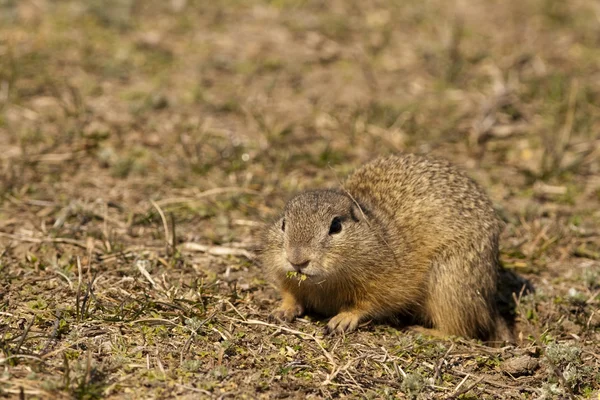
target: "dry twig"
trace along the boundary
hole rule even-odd
[[[210,246],[197,243],[190,242],[182,243],[182,249],[190,251],[196,251],[218,256],[229,255],[238,256],[242,256],[246,258],[251,260],[255,259],[255,255],[247,250],[243,249],[220,246]]]

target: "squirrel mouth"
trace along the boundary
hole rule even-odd
[[[304,273],[295,271],[289,271],[286,273],[286,277],[289,279],[296,279],[301,282],[311,277],[311,275],[309,274]]]

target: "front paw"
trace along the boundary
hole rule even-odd
[[[276,319],[283,320],[290,322],[294,321],[296,317],[302,316],[304,313],[304,307],[298,303],[293,305],[282,305],[272,312],[271,316]]]
[[[341,333],[348,332],[352,331],[356,329],[360,321],[361,317],[359,313],[353,312],[342,312],[331,318],[325,330],[329,333]]]

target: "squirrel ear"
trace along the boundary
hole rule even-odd
[[[354,201],[352,201],[350,212],[350,215],[352,219],[356,222],[358,222],[364,219],[365,215],[363,210],[359,204]]]

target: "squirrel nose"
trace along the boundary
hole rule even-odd
[[[307,260],[299,263],[297,262],[293,262],[288,259],[288,261],[297,272],[301,272],[309,265],[310,261],[311,260]]]
[[[294,246],[295,247],[290,247],[286,249],[286,256],[287,260],[294,269],[298,272],[302,272],[309,264],[311,260],[310,254],[306,249],[302,247],[298,247]]]

